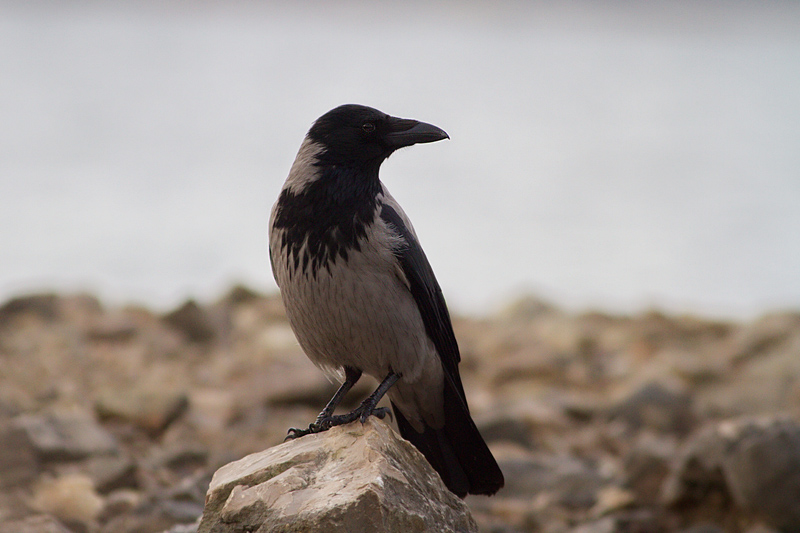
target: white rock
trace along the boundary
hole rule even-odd
[[[243,530],[261,533],[298,531],[351,532],[476,532],[477,527],[466,504],[448,490],[421,454],[409,443],[398,436],[386,423],[370,418],[365,425],[358,422],[334,428],[321,434],[307,436],[246,457],[222,467],[214,475],[208,491],[199,533],[216,533]]]

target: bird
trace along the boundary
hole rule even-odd
[[[320,116],[308,130],[271,212],[269,226],[269,259],[290,325],[303,351],[324,373],[339,380],[342,384],[314,422],[304,429],[290,428],[286,440],[293,439],[373,416],[384,418],[391,411],[376,404],[387,394],[400,434],[422,453],[451,492],[462,498],[469,494],[494,495],[504,484],[503,473],[471,417],[458,367],[461,357],[443,294],[410,220],[380,180],[379,171],[383,162],[399,148],[450,139],[446,131],[425,122],[391,116],[371,107],[346,103]],[[381,383],[360,405],[348,414],[334,415],[335,408],[364,373]]]

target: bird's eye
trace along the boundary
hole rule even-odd
[[[364,132],[369,133],[373,132],[375,129],[375,124],[371,122],[367,122],[363,123],[362,128]]]

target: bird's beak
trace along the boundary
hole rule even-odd
[[[433,142],[449,138],[448,134],[443,130],[433,125],[411,119],[404,119],[392,117],[389,121],[389,128],[384,137],[387,144],[392,148],[399,148],[408,146],[419,143],[426,143]]]

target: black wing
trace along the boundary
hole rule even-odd
[[[393,251],[409,284],[410,291],[420,312],[427,334],[432,341],[442,361],[443,367],[455,385],[465,405],[466,400],[458,369],[460,354],[443,294],[432,269],[419,243],[396,210],[389,205],[383,203],[380,216],[383,221],[393,227],[404,241],[404,246],[398,248]]]
[[[443,406],[446,422],[440,429],[426,425],[421,433],[414,429],[407,420],[405,415],[392,403],[401,435],[417,447],[441,476],[448,488],[461,498],[468,494],[495,494],[504,484],[503,474],[470,416],[458,369],[460,357],[449,314],[440,288],[429,263],[419,243],[402,218],[392,206],[384,204],[381,210],[381,219],[396,230],[404,244],[393,251],[409,284],[409,289],[419,309],[427,334],[433,342],[442,362],[445,378],[443,394]]]

